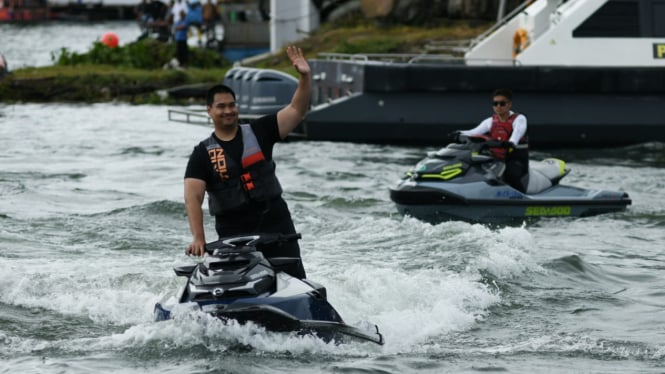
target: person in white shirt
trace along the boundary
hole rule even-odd
[[[512,187],[522,192],[526,192],[528,181],[529,160],[527,128],[527,120],[525,115],[512,111],[512,91],[508,89],[496,89],[493,94],[493,108],[494,114],[483,121],[473,129],[456,132],[456,139],[458,135],[487,135],[492,139],[502,142],[502,146],[490,149],[494,157],[504,160],[506,164],[506,169],[503,175],[503,180]]]

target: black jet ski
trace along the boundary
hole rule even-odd
[[[266,234],[225,238],[206,245],[207,255],[202,263],[174,268],[176,274],[187,278],[187,283],[179,293],[177,305],[167,306],[157,302],[154,309],[155,321],[163,321],[174,317],[174,308],[185,311],[194,310],[208,313],[225,321],[232,319],[242,324],[252,322],[274,332],[296,332],[300,334],[312,334],[328,342],[344,343],[351,340],[369,341],[382,345],[384,340],[376,325],[365,323],[364,327],[347,325],[337,311],[327,302],[326,288],[308,279],[298,279],[280,270],[283,266],[300,260],[296,258],[267,258],[260,250],[265,246],[279,242],[299,239],[300,235]]]
[[[619,191],[594,190],[562,185],[558,182],[570,172],[564,161],[552,158],[540,161],[530,160],[527,193],[522,193],[502,181],[501,176],[505,168],[504,162],[491,156],[490,148],[505,144],[479,136],[461,136],[458,143],[452,143],[436,152],[431,152],[390,189],[390,196],[400,213],[433,223],[451,220],[461,220],[477,223],[502,223],[530,221],[542,217],[583,217],[624,210],[631,202],[627,193]]]

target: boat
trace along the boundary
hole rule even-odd
[[[499,142],[483,136],[461,136],[459,143],[451,143],[435,152],[430,152],[401,178],[390,190],[390,197],[401,214],[435,224],[446,221],[455,220],[487,224],[504,224],[530,222],[546,217],[584,217],[622,211],[632,202],[627,192],[582,188],[564,185],[559,182],[571,172],[563,160],[552,158],[539,161],[530,160],[528,185],[525,193],[519,191],[502,181],[501,177],[506,163],[491,156],[490,148],[500,146]]]
[[[16,1],[12,0],[3,1],[0,4],[0,22],[37,22],[51,19],[51,14],[48,5],[44,2],[33,0]]]
[[[348,54],[324,53],[309,61],[313,72],[313,90],[312,107],[305,119],[301,134],[305,139],[314,140],[413,145],[439,145],[447,143],[446,134],[457,129],[472,128],[491,113],[491,94],[497,88],[511,88],[514,93],[514,108],[528,117],[530,143],[533,148],[591,147],[614,147],[665,140],[665,124],[660,108],[665,107],[665,28],[660,20],[665,19],[665,9],[659,0],[537,0],[525,2],[486,32],[466,44],[453,45],[448,54]]]
[[[180,290],[176,304],[169,305],[165,302],[158,302],[154,307],[155,321],[162,321],[178,317],[178,312],[201,311],[225,321],[234,320],[242,324],[251,322],[273,332],[294,332],[300,335],[313,335],[327,342],[344,343],[353,341],[370,342],[382,345],[384,340],[376,325],[364,322],[356,326],[346,324],[340,315],[328,301],[325,287],[309,279],[297,279],[279,269],[300,259],[279,257],[267,258],[261,251],[266,245],[300,239],[300,234],[263,234],[224,238],[206,245],[207,256],[203,262],[195,265],[178,266],[174,270],[177,275],[187,278],[186,285]]]

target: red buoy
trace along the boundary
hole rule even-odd
[[[106,33],[102,35],[101,42],[103,44],[109,47],[110,48],[115,48],[117,47],[119,43],[119,39],[117,35],[115,33],[111,32],[106,32]]]

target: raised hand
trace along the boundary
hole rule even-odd
[[[307,61],[303,55],[301,49],[295,46],[288,46],[286,50],[288,56],[292,63],[294,67],[298,72],[298,73],[302,75],[306,75],[310,73],[310,67]]]

